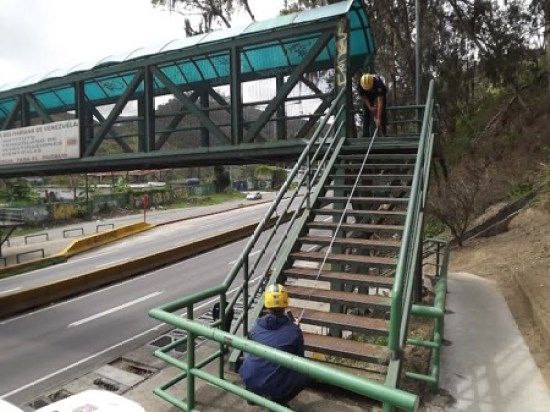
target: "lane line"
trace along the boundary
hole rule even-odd
[[[250,253],[249,256],[250,257],[255,255],[261,252],[261,250],[256,250],[258,251],[252,252]],[[228,263],[228,266],[230,266],[234,264],[239,260],[237,259],[235,259]]]
[[[21,287],[15,287],[17,288],[7,289],[9,290],[0,291],[0,295],[5,294],[12,292],[13,292],[17,291],[21,289]]]
[[[5,399],[45,381],[65,372],[73,368],[81,365],[110,351],[133,341],[152,332],[157,331],[166,326],[167,325],[163,323],[156,326],[131,337],[80,360],[55,371],[9,392],[0,395],[0,399]],[[220,298],[213,298],[198,306],[193,310],[195,311],[213,303]],[[237,287],[230,290],[227,294],[230,295],[240,288]],[[258,276],[249,281],[253,283],[263,276]]]
[[[124,309],[157,296],[163,293],[165,291],[157,291],[133,300],[112,308],[96,314],[74,322],[68,325],[68,329],[69,328],[77,326],[84,324],[116,312]]]

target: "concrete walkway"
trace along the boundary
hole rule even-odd
[[[511,411],[534,412],[550,411],[550,392],[524,341],[504,298],[497,288],[495,282],[467,273],[454,273],[449,277],[447,308],[449,312],[445,318],[445,337],[451,344],[442,350],[442,370],[440,386],[456,399],[456,403],[440,408],[427,406],[426,411],[466,411],[470,412],[487,411]]]

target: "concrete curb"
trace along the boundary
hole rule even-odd
[[[155,227],[154,225],[142,222],[138,222],[120,227],[112,230],[90,235],[74,241],[67,247],[57,254],[43,259],[26,262],[0,269],[0,279],[26,271],[39,269],[50,265],[64,262],[68,258],[75,255],[118,240],[137,234]]]
[[[51,283],[5,295],[0,298],[0,319],[52,303],[116,282],[168,265],[211,250],[247,237],[253,233],[258,223],[254,223],[245,226],[198,240],[181,246],[123,263]],[[268,222],[268,227],[274,225],[278,218],[274,217]],[[288,213],[283,217],[283,221],[289,221],[293,213]]]

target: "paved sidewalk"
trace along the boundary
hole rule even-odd
[[[449,392],[452,397],[456,399],[456,403],[443,407],[427,407],[426,411],[457,411],[480,412],[490,411],[499,412],[509,411],[536,412],[550,411],[550,392],[524,341],[504,298],[497,288],[495,282],[467,273],[454,273],[449,278],[447,308],[450,312],[445,316],[445,338],[452,344],[443,348],[440,387]]]
[[[95,234],[97,229],[104,231],[112,229],[111,223],[115,228],[143,221],[143,213],[78,223],[42,230],[37,230],[36,234],[48,233],[49,240],[44,236],[33,237],[28,239],[28,244],[25,244],[24,236],[10,237],[10,247],[5,242],[2,248],[2,256],[7,259],[7,266],[11,266],[17,263],[16,255],[24,252],[44,249],[45,257],[53,256],[63,250],[76,239]],[[214,205],[152,211],[147,211],[147,222],[154,224],[163,224],[184,219],[192,218],[206,214],[222,212],[243,206],[252,205],[272,200],[277,193],[271,192],[264,192],[262,200],[248,201],[244,199],[238,199]],[[21,263],[40,259],[42,255],[38,252],[20,256]],[[63,238],[63,231],[68,229],[78,229],[67,233],[68,237]],[[96,227],[99,225],[110,225],[106,226]],[[0,267],[5,263],[2,260]],[[83,235],[80,229],[83,228]]]

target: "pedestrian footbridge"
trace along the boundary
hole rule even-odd
[[[196,408],[195,381],[199,379],[271,410],[288,411],[287,407],[257,395],[227,379],[227,368],[235,369],[244,353],[250,353],[299,372],[321,382],[350,391],[381,403],[385,409],[417,410],[418,396],[402,389],[405,380],[422,381],[435,390],[438,386],[447,278],[448,244],[424,237],[423,224],[435,135],[434,114],[434,85],[432,81],[422,105],[389,108],[389,136],[380,136],[377,131],[365,138],[357,138],[351,89],[352,78],[363,66],[373,49],[367,14],[360,1],[349,1],[261,23],[266,37],[272,36],[274,26],[288,34],[303,30],[312,22],[311,29],[319,34],[308,54],[316,62],[329,57],[335,62],[335,69],[326,73],[334,89],[286,181],[267,213],[222,284],[152,310],[149,315],[186,332],[184,337],[157,351],[156,355],[181,371],[180,375],[155,390],[157,395],[181,409],[190,411]],[[261,345],[248,339],[248,333],[262,309],[262,295],[266,284],[283,283],[291,296],[291,310],[304,332],[306,359]],[[415,346],[430,349],[431,357],[424,374],[407,369],[407,349]],[[219,299],[222,318],[211,322],[193,318],[193,309]],[[426,270],[428,258],[436,280],[434,300],[422,304],[422,272]],[[416,338],[411,328],[412,317],[430,318],[430,338]],[[195,347],[199,338],[218,343],[215,349],[205,358],[195,359]],[[186,346],[187,352],[183,359],[174,358],[172,348]],[[170,388],[182,381],[186,382],[186,393],[176,393]],[[263,121],[281,100],[277,98],[267,106]],[[213,362],[218,364],[217,373],[206,372],[205,367]],[[247,133],[254,140],[260,122]],[[292,73],[286,82],[299,81]],[[233,323],[226,321],[234,313]]]

